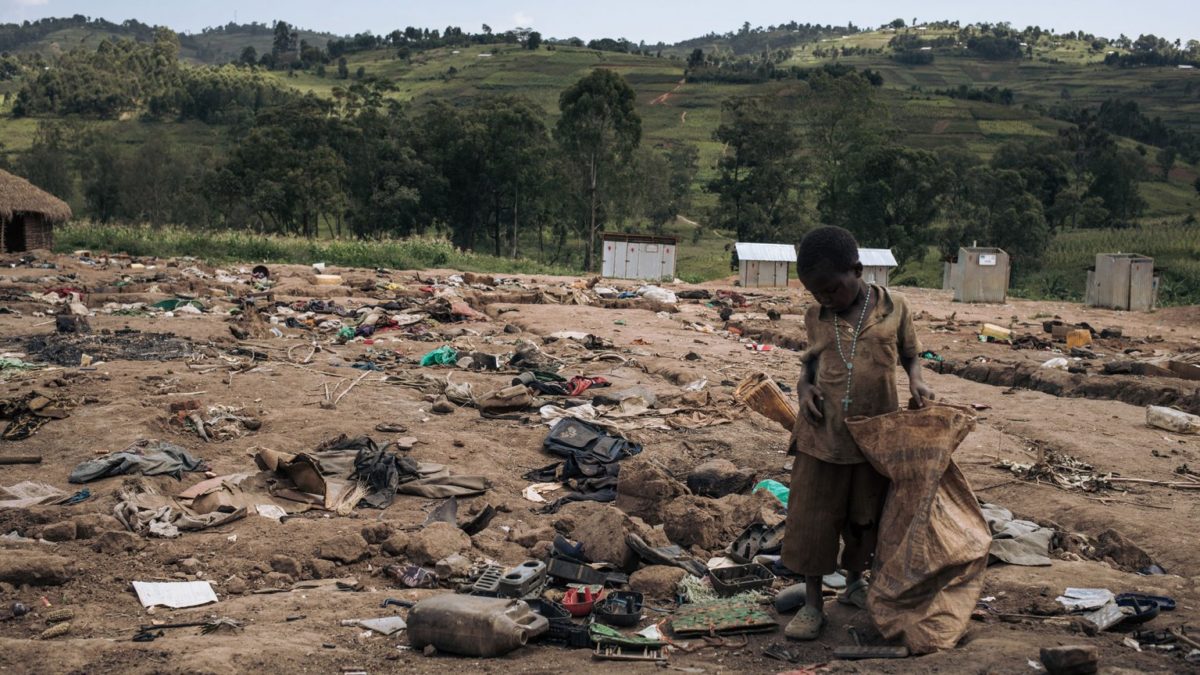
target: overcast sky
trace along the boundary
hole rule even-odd
[[[366,31],[383,34],[408,25],[437,28],[454,25],[476,32],[484,22],[499,31],[519,26],[532,27],[548,37],[624,37],[636,42],[674,42],[712,32],[727,32],[747,21],[756,27],[792,21],[844,25],[850,20],[860,27],[877,26],[896,17],[925,20],[956,19],[966,23],[1008,21],[1018,27],[1035,24],[1061,32],[1080,30],[1104,36],[1154,34],[1171,39],[1200,39],[1200,0],[1168,0],[1147,5],[1113,0],[1009,0],[1005,2],[966,0],[845,0],[838,2],[759,0],[755,3],[660,0],[600,0],[586,3],[560,0],[483,1],[479,0],[375,0],[293,0],[283,1],[213,0],[0,0],[0,20],[6,23],[52,16],[86,15],[120,22],[128,18],[190,32],[235,21],[272,23],[279,18],[308,29],[344,34]]]

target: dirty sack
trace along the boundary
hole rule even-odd
[[[900,638],[911,652],[919,654],[954,648],[965,632],[981,592],[992,536],[969,484],[950,456],[974,427],[975,419],[966,408],[932,403],[921,409],[899,411],[869,418],[847,419],[849,431],[870,464],[891,482],[879,528],[879,538],[867,604],[870,617],[885,639]]]
[[[534,403],[534,399],[527,387],[518,384],[487,393],[473,402],[480,411],[482,416],[512,413],[523,411]]]
[[[123,451],[106,455],[102,457],[82,462],[73,469],[68,479],[72,483],[84,483],[107,477],[129,474],[138,474],[147,476],[168,475],[180,481],[184,472],[195,472],[207,470],[205,462],[190,455],[186,449],[169,442],[147,439],[143,439],[133,443]]]
[[[990,558],[1007,563],[1026,566],[1048,566],[1053,563],[1048,556],[1054,531],[1030,521],[1015,519],[1010,511],[994,504],[982,504],[982,512],[993,536],[992,544],[990,548]]]
[[[197,531],[226,524],[244,518],[249,510],[243,506],[231,506],[205,513],[198,512],[178,499],[158,493],[153,487],[143,483],[137,478],[122,487],[118,495],[118,501],[112,514],[130,531],[141,535],[162,538],[176,538],[184,531]]]

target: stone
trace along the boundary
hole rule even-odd
[[[626,543],[626,534],[637,529],[627,514],[611,505],[597,502],[586,501],[570,503],[561,509],[564,524],[568,520],[574,523],[569,532],[571,537],[583,546],[583,555],[590,562],[608,562],[625,571],[632,571],[638,560],[637,556]]]
[[[351,564],[368,557],[369,553],[367,541],[357,533],[349,533],[336,536],[323,542],[318,546],[317,557],[346,564]]]
[[[202,569],[202,563],[197,559],[193,557],[188,557],[176,562],[176,565],[184,572],[188,574],[195,574]]]
[[[730,543],[749,525],[756,522],[763,522],[770,526],[780,521],[774,514],[775,505],[770,504],[764,497],[775,500],[763,491],[753,495],[728,495],[720,499],[714,499],[693,495],[678,498],[669,503],[664,510],[663,529],[669,540],[685,548],[698,547],[704,551],[711,552],[723,549]]]
[[[689,494],[688,488],[669,474],[665,469],[643,454],[622,462],[616,490],[617,494],[614,505],[629,515],[639,517],[651,524],[662,523],[662,510],[672,499]]]
[[[404,556],[409,542],[409,536],[405,533],[398,532],[391,536],[382,543],[382,549],[385,554],[392,556]]]
[[[278,554],[271,556],[270,563],[271,569],[275,572],[286,574],[294,578],[298,578],[302,576],[302,568],[299,561],[289,556]]]
[[[376,521],[365,525],[362,529],[361,534],[368,544],[381,544],[393,535],[393,529],[387,522]]]
[[[548,540],[553,540],[556,532],[553,527],[547,526],[534,527],[523,523],[519,523],[508,532],[508,540],[518,544],[527,548],[531,547],[539,541]]]
[[[63,521],[46,527],[41,530],[40,538],[53,542],[61,542],[74,540],[77,536],[77,524],[73,521]]]
[[[1057,647],[1042,648],[1040,652],[1040,660],[1050,675],[1087,675],[1098,671],[1099,658],[1097,646],[1089,645],[1070,645]]]
[[[549,557],[554,546],[552,541],[547,540],[537,542],[529,548],[529,554],[532,559],[544,560]]]
[[[26,549],[0,549],[0,581],[19,587],[24,585],[35,586],[57,586],[69,582],[72,576],[68,567],[69,559],[64,557],[44,554]]]
[[[642,568],[634,572],[630,578],[630,588],[634,591],[643,593],[647,598],[666,599],[674,598],[676,594],[676,587],[686,574],[683,569],[670,566],[656,565]]]
[[[472,568],[472,564],[470,560],[464,556],[456,553],[438,561],[435,566],[435,571],[439,579],[463,578],[469,575]]]
[[[1097,559],[1111,558],[1118,566],[1131,571],[1141,570],[1156,563],[1147,552],[1116,530],[1109,529],[1102,532],[1097,536],[1096,553]]]
[[[265,575],[264,580],[267,585],[274,588],[280,588],[289,587],[294,583],[294,579],[291,575],[280,572],[272,572]]]
[[[337,565],[332,561],[320,559],[312,559],[306,564],[313,577],[319,579],[336,578],[340,576]]]
[[[405,550],[407,555],[412,562],[419,565],[430,565],[453,554],[462,553],[471,549],[472,543],[470,537],[455,525],[444,522],[435,522],[412,534]]]
[[[76,539],[91,539],[106,531],[124,531],[124,526],[115,517],[105,514],[93,514],[76,515],[72,520],[76,525]]]
[[[249,586],[245,580],[237,576],[233,576],[224,583],[224,591],[229,594],[238,595],[245,593],[249,590]]]
[[[705,497],[718,498],[731,494],[736,494],[748,491],[754,483],[756,475],[752,469],[739,469],[727,459],[714,459],[696,466],[687,476],[687,486],[694,494]],[[626,469],[622,465],[622,473]]]
[[[144,541],[131,533],[123,531],[106,531],[99,535],[91,547],[97,552],[110,555],[140,550],[145,545]]]

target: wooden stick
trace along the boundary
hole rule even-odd
[[[362,375],[353,382],[340,394],[334,399],[333,404],[336,406],[339,401],[347,394],[363,379],[373,371],[365,371]]]
[[[42,461],[42,457],[34,455],[16,455],[12,456],[0,456],[0,465],[31,464],[40,464]]]
[[[1172,482],[1149,479],[1112,477],[1112,478],[1103,479],[1112,482],[1120,482],[1145,484],[1183,489],[1200,489],[1200,483],[1182,482]]]

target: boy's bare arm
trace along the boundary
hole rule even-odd
[[[824,399],[815,384],[815,376],[817,371],[818,357],[814,355],[804,360],[802,373],[797,385],[797,390],[800,412],[808,423],[815,425],[823,418],[822,408]]]
[[[923,373],[919,358],[901,356],[901,364],[908,376],[910,393],[917,407],[924,407],[926,399],[932,400],[936,398],[934,392],[923,380]]]

